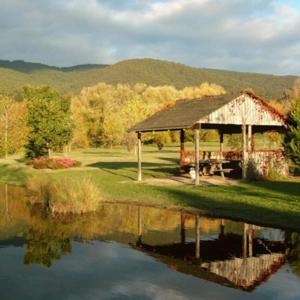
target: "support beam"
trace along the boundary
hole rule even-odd
[[[246,223],[244,223],[243,238],[243,258],[247,258],[248,252],[248,242],[247,238],[248,234],[247,236],[248,230],[248,224]]]
[[[223,159],[224,143],[224,133],[221,131],[219,131],[220,139],[220,159]]]
[[[247,175],[247,141],[246,130],[246,126],[244,123],[242,126],[242,178],[245,179],[246,179]]]
[[[195,217],[195,236],[196,234],[195,239],[195,255],[196,259],[200,259],[200,217],[201,216],[197,215]]]
[[[247,134],[248,132],[247,139],[247,146],[248,158],[250,159],[252,156],[252,125],[248,125],[248,130]]]
[[[184,158],[185,146],[185,133],[184,129],[181,129],[180,132],[180,167],[182,167],[184,162],[183,163]]]
[[[252,132],[251,141],[251,152],[253,153],[255,150],[255,143],[254,132]]]
[[[138,132],[137,136],[138,138],[138,151],[137,156],[138,154],[138,181],[141,181],[142,179],[142,151],[141,149],[142,147],[141,132]]]
[[[140,245],[141,245],[142,241],[142,221],[141,208],[142,207],[138,206],[138,239],[137,244]]]
[[[220,231],[220,235],[218,236],[223,237],[225,233],[225,220],[223,219],[221,219]]]
[[[200,146],[200,132],[199,127],[195,129],[194,130],[194,134],[195,152],[195,186],[198,186],[199,184],[200,179],[199,176],[199,170],[200,172],[199,164],[200,152],[199,154]]]
[[[253,237],[254,233],[253,230],[252,225],[249,225],[250,229],[249,227],[248,233],[249,249],[249,257],[252,257],[253,255]]]
[[[186,236],[185,223],[185,216],[184,212],[181,212],[180,215],[181,228],[180,232],[181,242],[183,244],[185,244],[186,240]]]

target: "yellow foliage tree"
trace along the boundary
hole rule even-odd
[[[131,86],[125,84],[111,85],[105,83],[101,83],[92,87],[84,88],[78,96],[73,97],[71,108],[75,125],[73,144],[78,147],[99,146],[110,146],[122,144],[126,144],[130,148],[135,144],[135,137],[127,132],[131,126],[160,110],[175,103],[179,99],[186,98],[200,98],[204,96],[225,94],[223,87],[205,82],[199,86],[195,87],[189,87],[182,90],[178,90],[172,86],[160,86],[156,87],[148,86],[142,83]],[[163,144],[170,141],[170,139],[174,140],[174,136],[170,137],[170,133],[159,135],[159,142]],[[144,139],[153,140],[158,139],[158,135],[149,134],[144,136]]]
[[[5,96],[1,96],[0,99],[0,156],[5,156],[6,159],[9,154],[15,153],[23,147],[26,141],[28,130],[26,126],[26,122],[25,118],[26,114],[26,106],[25,102],[18,102],[11,98]]]

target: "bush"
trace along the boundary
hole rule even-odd
[[[280,180],[284,180],[288,177],[282,173],[282,170],[280,164],[277,164],[271,163],[267,174],[265,177],[265,180],[276,181]]]
[[[27,188],[30,194],[32,204],[39,203],[43,203],[44,207],[50,210],[51,214],[75,214],[86,213],[96,211],[102,198],[101,191],[94,183],[91,177],[86,177],[78,179],[70,178],[67,177],[62,179],[50,180],[50,177],[31,177],[27,184]]]
[[[259,167],[257,163],[254,159],[249,159],[247,167],[247,179],[251,181],[254,181],[263,179],[263,176],[261,172],[259,171]]]
[[[48,190],[49,183],[49,179],[46,175],[42,175],[31,176],[27,182],[26,185],[27,190],[30,194],[29,201],[32,204],[41,204],[45,206],[46,207],[48,206],[49,198],[49,188]]]
[[[285,136],[283,145],[284,145],[286,153],[296,166],[300,166],[300,99],[299,99],[295,101],[293,109],[292,109],[288,115],[288,119],[287,121],[288,125],[287,132]]]
[[[74,160],[70,158],[50,158],[43,156],[29,161],[28,160],[27,164],[31,165],[36,169],[62,169],[76,167],[78,167],[82,164],[78,161]]]

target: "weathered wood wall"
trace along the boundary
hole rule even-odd
[[[247,95],[241,95],[241,96],[228,103],[228,104],[218,109],[207,116],[199,120],[199,123],[218,124],[227,124],[240,125],[244,124],[251,125],[274,126],[281,126],[285,123],[279,116],[270,112],[267,108],[260,104],[254,99]]]
[[[278,269],[285,263],[286,259],[285,254],[279,253],[274,253],[268,254],[261,255],[257,257],[239,258],[235,258],[230,260],[209,262],[207,263],[202,263],[201,266],[209,271],[227,279],[231,282],[246,289],[250,289],[268,277]]]

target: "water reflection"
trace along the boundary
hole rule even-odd
[[[252,291],[272,277],[288,261],[294,274],[300,275],[300,238],[298,233],[227,220],[223,219],[209,218],[182,211],[169,210],[131,205],[114,205],[103,204],[98,213],[77,217],[66,217],[54,218],[44,214],[39,210],[29,210],[26,201],[26,196],[23,190],[6,186],[0,186],[0,248],[12,247],[24,247],[23,261],[24,265],[31,266],[40,265],[51,269],[55,262],[59,265],[61,259],[68,256],[72,256],[74,242],[83,244],[98,241],[113,241],[153,258],[170,269],[180,273],[190,275],[194,278],[207,281],[218,285],[246,291]]]
[[[257,233],[267,230],[264,228],[244,223],[242,234],[237,234],[230,231],[226,232],[226,220],[220,220],[220,229],[218,237],[211,240],[201,240],[201,221],[207,222],[207,218],[195,214],[195,242],[186,243],[185,238],[185,216],[181,215],[181,242],[177,243],[162,245],[151,245],[144,243],[140,237],[137,244],[137,248],[158,259],[172,268],[185,273],[212,281],[222,285],[240,288],[246,290],[251,290],[261,283],[265,281],[270,275],[274,273],[285,263],[289,253],[289,244],[286,239],[281,241],[275,241],[257,237]]]

